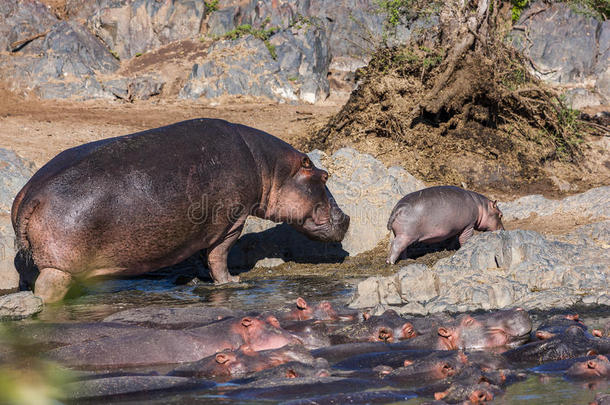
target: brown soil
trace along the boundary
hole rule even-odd
[[[245,97],[229,99],[220,99],[213,102],[159,100],[129,103],[116,101],[91,101],[81,102],[73,101],[26,99],[0,88],[0,147],[9,148],[25,158],[32,160],[38,168],[63,150],[84,143],[166,125],[183,120],[202,117],[219,118],[259,128],[292,143],[306,135],[309,127],[314,124],[327,121],[330,116],[339,110],[341,101],[330,101],[317,105],[298,105],[279,104]]]

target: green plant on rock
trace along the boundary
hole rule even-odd
[[[529,0],[511,0],[512,7],[511,10],[511,15],[513,23],[518,21],[520,17],[523,10],[528,6],[529,2]]]
[[[400,21],[402,15],[404,15],[408,13],[412,7],[412,0],[377,0],[377,4],[380,10],[388,14],[387,21],[388,24],[393,27],[396,27]]]
[[[251,25],[247,24],[241,25],[219,37],[222,39],[226,39],[233,40],[243,37],[247,35],[251,35],[258,39],[263,41],[273,59],[277,59],[277,52],[275,46],[271,44],[269,40],[271,36],[279,30],[279,27],[272,27],[268,29],[263,28],[268,24],[269,20],[270,19],[266,19],[262,24],[260,29],[254,29]]]
[[[218,10],[219,8],[218,6],[219,0],[213,0],[209,1],[204,1],[205,13],[206,15]]]

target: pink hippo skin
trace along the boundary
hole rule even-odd
[[[196,119],[134,134],[92,142],[62,152],[36,172],[15,198],[11,213],[19,250],[16,261],[23,287],[32,287],[45,303],[62,300],[74,280],[104,275],[136,275],[181,262],[202,249],[207,249],[207,260],[212,278],[217,284],[238,281],[238,277],[229,275],[227,264],[228,252],[238,238],[248,215],[288,223],[311,238],[327,242],[341,242],[349,225],[349,217],[340,210],[325,185],[329,174],[314,166],[308,157],[280,139],[256,129],[215,119]]]
[[[407,195],[398,202],[391,213],[387,229],[393,231],[395,237],[391,245],[387,263],[394,264],[402,253],[410,245],[415,242],[432,243],[443,241],[459,234],[459,242],[462,246],[473,234],[474,230],[481,231],[492,231],[504,229],[501,219],[502,215],[496,204],[480,194],[452,186],[436,186],[414,192]]]

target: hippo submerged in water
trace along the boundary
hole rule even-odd
[[[458,235],[460,245],[464,244],[473,234],[474,230],[481,231],[492,231],[504,229],[501,219],[502,215],[496,204],[480,194],[453,186],[436,186],[417,191],[409,194],[402,198],[395,206],[390,216],[387,228],[394,233],[395,237],[391,245],[387,263],[394,264],[402,253],[410,245],[415,242],[430,243],[440,242]]]
[[[228,251],[238,238],[248,215],[288,223],[311,238],[328,242],[342,241],[349,225],[349,217],[341,211],[325,186],[329,174],[314,166],[308,157],[280,139],[259,130],[217,119],[196,119],[129,135],[92,142],[62,152],[39,170],[16,196],[12,209],[12,222],[20,249],[16,261],[22,279],[46,302],[61,301],[74,280],[103,275],[137,275],[182,261],[199,250],[207,248],[210,273],[216,284],[239,280],[227,272]]]

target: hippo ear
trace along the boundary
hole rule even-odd
[[[603,337],[603,331],[599,329],[593,329],[591,332],[592,335],[596,337]]]
[[[402,366],[407,367],[413,364],[415,362],[411,361],[413,360],[405,359]]]
[[[269,315],[267,318],[267,322],[271,325],[277,328],[279,328],[281,327],[278,319],[273,315]]]
[[[370,312],[366,311],[362,313],[363,320],[365,321],[371,318],[371,316]]]
[[[215,361],[219,364],[223,364],[230,360],[228,354],[224,353],[217,353],[215,357]]]
[[[447,328],[443,327],[439,327],[437,332],[438,332],[439,335],[446,338],[451,337],[452,335],[451,331]]]
[[[306,169],[311,169],[313,166],[313,164],[309,158],[310,157],[304,156],[303,155],[301,162],[301,167],[305,168]]]
[[[438,392],[434,393],[434,397],[436,401],[441,400],[447,396],[448,394],[447,390],[442,392]]]
[[[287,371],[286,369],[286,378],[294,378],[298,377],[297,373],[292,369],[288,369]]]
[[[416,333],[411,323],[407,322],[401,327],[402,335],[403,339],[407,339],[412,338],[416,336]]]
[[[296,301],[297,308],[300,310],[304,310],[308,308],[308,305],[306,301],[302,297],[298,297]]]
[[[496,209],[498,208],[497,204],[498,200],[494,200],[493,203],[492,207]]]
[[[241,321],[241,325],[245,327],[249,327],[253,322],[251,318],[247,317],[243,317]]]
[[[593,350],[589,350],[586,354],[586,356],[594,356],[598,355],[597,351]]]

